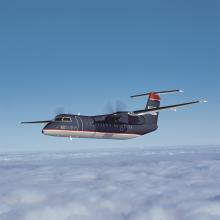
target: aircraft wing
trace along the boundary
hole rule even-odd
[[[26,124],[39,123],[48,123],[52,121],[53,120],[47,120],[43,121],[31,121],[25,122],[21,122],[21,124]]]
[[[166,109],[175,110],[180,107],[184,107],[185,106],[194,104],[208,102],[206,101],[192,101],[194,102],[190,102],[173,105],[160,107],[157,108],[147,109],[135,111],[128,113],[131,115],[139,116],[143,115],[150,114],[158,112],[162,110],[168,110]]]

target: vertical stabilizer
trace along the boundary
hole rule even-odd
[[[160,96],[157,94],[153,92],[152,91],[149,95],[148,101],[146,107],[146,109],[151,109],[160,107]]]
[[[152,109],[160,107],[160,97],[157,93],[153,92],[149,93],[149,96],[147,104],[145,109]],[[153,128],[157,128],[158,127],[157,123],[158,121],[158,117],[159,113],[157,112],[153,113],[151,115],[150,122],[151,120],[151,125]]]

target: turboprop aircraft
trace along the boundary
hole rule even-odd
[[[203,102],[207,101],[192,101],[190,102],[160,107],[160,95],[171,93],[175,93],[182,92],[182,90],[169,90],[165,91],[150,92],[131,96],[131,98],[135,98],[145,96],[149,96],[148,101],[145,108],[141,110],[131,111],[119,111],[109,114],[92,116],[88,116],[71,114],[58,114],[55,118],[51,120],[40,121],[20,122],[23,123],[41,123],[46,124],[42,131],[43,134],[53,136],[73,138],[89,138],[112,139],[129,139],[141,136],[154,131],[158,128],[158,116],[160,111],[169,109],[176,110],[177,108],[194,104]]]

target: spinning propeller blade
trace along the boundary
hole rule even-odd
[[[120,100],[118,100],[114,103],[116,104],[114,105],[110,102],[107,103],[104,109],[104,113],[110,114],[118,112],[125,111],[126,107],[126,104]]]
[[[60,107],[56,108],[54,112],[56,115],[63,114],[65,113],[65,111],[64,107]]]

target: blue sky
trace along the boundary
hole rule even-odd
[[[86,147],[135,146],[149,146],[219,144],[220,116],[219,110],[220,90],[220,39],[220,4],[218,0],[206,1],[202,0],[184,1],[60,1],[11,1],[0,1],[0,92],[1,107],[0,112],[0,126],[1,134],[0,151],[47,150],[73,149]],[[158,131],[140,138],[128,141],[94,140],[73,140],[72,142],[67,139],[49,137],[41,135],[41,125],[24,126],[19,124],[20,121],[28,120],[49,119],[53,118],[55,109],[62,106],[69,112],[91,115],[104,113],[105,106],[109,101],[113,102],[118,99],[123,100],[129,110],[143,108],[146,102],[145,98],[138,100],[130,100],[128,96],[138,92],[182,88],[186,93],[179,95],[162,96],[162,105],[194,100],[198,98],[206,98],[209,102],[205,105],[199,105],[173,112],[164,112],[160,114]]]

